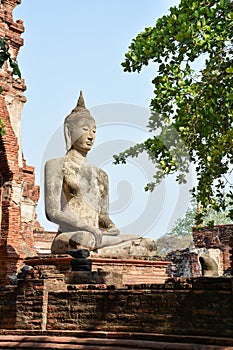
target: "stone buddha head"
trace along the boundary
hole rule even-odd
[[[95,140],[96,126],[94,118],[91,115],[88,109],[86,109],[85,104],[82,93],[80,90],[80,95],[76,106],[71,112],[65,119],[64,126],[64,133],[66,142],[66,146],[67,150],[74,149],[81,153],[85,155],[89,151],[90,151],[92,147]]]

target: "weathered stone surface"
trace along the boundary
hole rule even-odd
[[[118,229],[109,217],[108,178],[106,173],[102,170],[90,164],[86,158],[87,154],[91,149],[95,139],[96,127],[94,119],[86,108],[83,99],[81,92],[77,105],[70,114],[66,117],[64,127],[67,150],[67,154],[62,159],[53,159],[48,161],[45,168],[45,194],[46,214],[48,219],[59,225],[59,231],[52,244],[51,251],[54,254],[63,254],[72,249],[87,248],[91,250],[95,250],[99,248],[116,245],[126,241],[132,241],[140,236],[135,234],[121,235]]]
[[[128,242],[124,242],[113,247],[107,247],[98,249],[98,253],[102,256],[114,256],[125,257],[130,255],[131,256],[137,257],[137,256],[141,258],[144,257],[151,257],[155,256],[157,251],[155,241],[149,238],[142,238],[144,239],[139,239]]]
[[[82,332],[68,331],[59,332],[50,331],[43,332],[43,335],[35,331],[27,335],[23,331],[19,331],[15,334],[11,331],[6,332],[5,334],[0,335],[0,349],[14,349],[16,350],[24,348],[29,349],[45,349],[49,350],[64,349],[69,349],[76,350],[80,349],[84,350],[97,349],[110,350],[114,349],[119,350],[140,349],[147,350],[157,349],[186,350],[232,350],[233,341],[228,338],[215,338],[187,336],[166,335],[135,333],[120,332]]]
[[[74,258],[87,258],[91,255],[90,254],[89,250],[85,249],[79,249],[75,250],[69,250],[68,253],[70,255]]]
[[[79,284],[90,285],[110,285],[115,287],[113,288],[119,288],[123,287],[123,279],[121,274],[119,273],[113,272],[97,271],[87,272],[74,271],[70,272],[67,272],[65,276],[65,283],[75,285]],[[68,285],[67,289],[71,290],[74,289],[69,287]],[[95,286],[94,287],[95,290]]]

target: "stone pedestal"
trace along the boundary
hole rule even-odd
[[[170,263],[164,260],[160,260],[155,258],[145,258],[141,259],[137,258],[132,258],[102,257],[96,254],[92,253],[90,257],[92,261],[92,272],[83,272],[75,271],[71,272],[71,263],[72,257],[68,255],[54,255],[42,257],[26,258],[25,264],[33,267],[33,273],[36,274],[42,278],[51,278],[62,277],[65,283],[76,284],[103,284],[120,286],[125,285],[150,284],[159,283],[164,283],[168,276],[166,272],[166,268]]]
[[[99,256],[95,258],[93,255],[92,260],[93,266],[93,270],[100,269],[107,272],[113,271],[122,274],[123,284],[126,285],[149,284],[158,283],[164,283],[168,276],[166,272],[166,269],[170,262],[164,260],[154,259],[155,260],[145,258],[141,259],[137,258],[118,258],[110,257],[108,258]]]
[[[68,284],[85,284],[90,285],[95,284],[93,285],[99,284],[104,285],[102,284],[113,286],[119,288],[123,287],[123,279],[121,274],[112,272],[106,272],[102,271],[98,270],[100,271],[83,272],[85,271],[75,271],[67,272],[65,275],[65,283]]]

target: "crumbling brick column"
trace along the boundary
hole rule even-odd
[[[21,112],[26,99],[23,94],[26,89],[23,79],[12,76],[12,70],[6,61],[0,72],[0,85],[3,91],[0,97],[0,118],[4,120],[5,126],[5,135],[0,136],[0,239],[0,284],[6,283],[6,279],[16,272],[25,257],[36,254],[33,245],[33,228],[39,226],[36,217],[35,210],[39,196],[39,187],[35,185],[34,168],[27,166],[22,154],[21,137]],[[23,21],[19,20],[14,22],[12,12],[20,0],[2,0],[0,3],[0,37],[4,37],[7,41],[10,47],[10,51],[13,58],[17,58],[18,52],[23,43],[21,35],[24,31]]]
[[[231,248],[229,252],[230,252],[230,258],[231,270],[231,274],[233,277],[233,232],[230,239],[230,246]]]

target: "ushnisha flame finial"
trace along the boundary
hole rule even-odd
[[[80,93],[76,107],[76,108],[81,107],[82,108],[86,108],[82,92],[82,90],[80,90]]]
[[[79,112],[87,110],[89,114],[89,112],[86,107],[85,104],[82,92],[82,90],[80,90],[80,94],[75,108],[71,111],[71,115],[72,114]]]
[[[86,108],[82,92],[82,90],[80,90],[80,94],[76,105],[74,109],[71,112],[66,118],[65,120],[68,121],[66,120],[73,118],[75,114],[77,118],[90,117],[91,117],[89,110]]]

